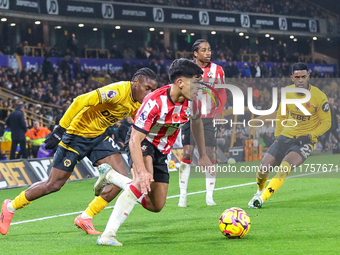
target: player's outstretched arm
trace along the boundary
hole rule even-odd
[[[143,157],[141,147],[141,143],[145,138],[146,136],[147,135],[139,131],[134,128],[132,128],[130,140],[129,145],[131,156],[134,166],[134,173],[133,180],[134,185],[138,188],[140,188],[141,193],[146,194],[151,191],[150,183],[154,181],[153,176],[152,174],[148,172],[145,166],[143,161]]]

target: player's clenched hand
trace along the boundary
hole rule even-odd
[[[145,170],[141,171],[140,170],[139,177],[140,183],[141,193],[146,194],[148,194],[151,190],[151,188],[150,183],[154,181],[153,176],[152,174]]]
[[[215,168],[214,167],[211,161],[207,155],[205,155],[201,156],[198,160],[198,165],[200,166],[201,170],[203,169],[202,173],[203,172],[206,172],[203,170],[208,170],[211,175],[215,176],[216,174]]]
[[[45,143],[45,148],[48,149],[53,149],[58,145],[61,140],[63,135],[66,130],[62,127],[58,125],[59,126],[56,126],[52,132],[49,137],[46,138]]]

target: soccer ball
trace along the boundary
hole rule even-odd
[[[169,169],[175,169],[176,168],[176,164],[172,159],[169,163]]]
[[[231,207],[233,208],[226,209],[221,215],[219,221],[219,228],[223,235],[229,238],[229,239],[242,238],[248,233],[251,226],[251,224],[249,216],[243,209],[236,207]]]
[[[227,164],[235,164],[236,162],[237,161],[233,158],[229,158],[227,162],[229,163]]]

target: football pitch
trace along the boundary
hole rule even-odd
[[[123,243],[123,247],[105,247],[96,245],[97,236],[88,235],[73,224],[74,219],[90,202],[94,197],[92,189],[95,179],[68,183],[58,192],[35,201],[26,208],[18,211],[14,216],[10,230],[6,236],[0,236],[0,254],[178,254],[340,254],[340,200],[339,183],[340,170],[331,172],[310,174],[302,172],[291,175],[280,189],[259,209],[248,209],[247,204],[257,190],[255,178],[217,178],[214,199],[218,206],[211,207],[205,206],[205,178],[190,178],[188,190],[188,208],[177,208],[179,190],[178,185],[178,172],[171,172],[168,198],[165,206],[160,213],[151,213],[137,204],[118,234],[118,240]],[[241,207],[250,215],[251,225],[249,233],[242,239],[226,239],[220,232],[218,225],[219,216],[226,209],[232,207]],[[326,154],[310,157],[305,164],[327,164],[331,163],[340,165],[339,155]],[[93,223],[97,230],[103,231],[113,208],[109,207],[93,218]],[[13,198],[26,188],[0,190],[0,199]],[[236,167],[249,164],[254,165],[258,163],[235,163]],[[114,206],[114,200],[109,206]]]

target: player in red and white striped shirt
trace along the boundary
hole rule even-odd
[[[165,204],[169,180],[169,175],[166,160],[168,155],[181,127],[192,117],[191,124],[193,127],[193,134],[196,141],[200,156],[199,161],[199,165],[208,167],[212,165],[205,151],[204,133],[202,121],[199,114],[193,115],[189,106],[189,101],[195,98],[200,86],[202,70],[194,63],[186,59],[177,59],[171,65],[169,71],[169,77],[172,84],[161,88],[148,95],[144,100],[135,118],[129,143],[129,151],[133,164],[133,177],[132,184],[130,179],[116,172],[112,168],[105,173],[101,173],[98,183],[112,183],[125,190],[118,198],[105,230],[102,235],[98,237],[97,244],[101,245],[118,246],[123,245],[114,238],[119,227],[125,220],[132,210],[137,200],[148,210],[155,212],[161,211]]]
[[[215,160],[214,150],[216,146],[215,133],[215,129],[213,125],[213,118],[221,119],[224,107],[226,103],[227,97],[225,89],[217,89],[218,95],[217,95],[208,87],[204,88],[211,93],[215,98],[215,100],[206,92],[202,90],[199,91],[198,97],[202,102],[205,102],[204,111],[206,112],[202,112],[207,155],[214,164]],[[209,43],[203,39],[199,39],[193,44],[192,48],[195,58],[194,62],[203,69],[203,82],[214,89],[216,84],[225,84],[225,78],[222,67],[210,61],[211,59],[211,48]],[[179,170],[179,177],[180,197],[178,205],[180,207],[187,207],[187,188],[189,179],[191,158],[195,143],[190,137],[191,133],[189,124],[186,124],[182,129],[183,156]],[[213,192],[216,180],[216,176],[212,176],[209,172],[206,172],[206,204],[210,206],[216,205],[213,199]],[[218,96],[220,97],[221,101],[218,100]],[[215,101],[219,104],[215,105]]]

